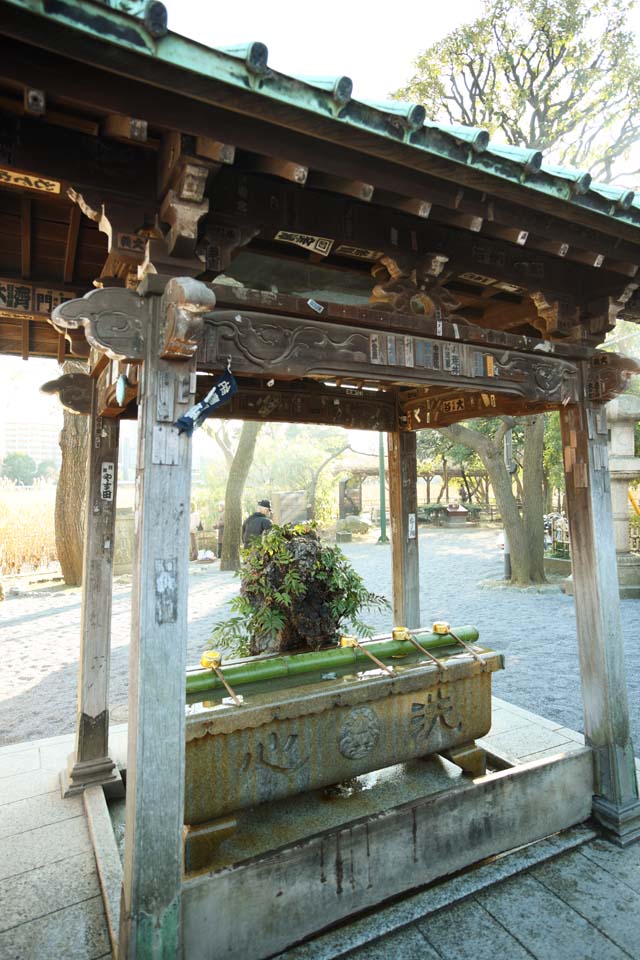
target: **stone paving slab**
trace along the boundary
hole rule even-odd
[[[46,864],[62,860],[79,853],[85,852],[91,849],[90,838],[83,815],[79,815],[73,818],[33,829],[25,833],[15,834],[0,840],[0,880],[26,873]]]
[[[494,960],[499,956],[513,960],[531,960],[531,954],[499,923],[475,900],[464,902],[421,921],[416,924],[429,944],[433,946],[439,957],[455,957],[459,960]]]
[[[554,731],[532,723],[517,727],[513,730],[494,735],[490,734],[482,739],[484,744],[490,749],[495,748],[500,751],[505,751],[521,758],[529,757],[534,754],[538,755],[541,751],[556,747],[556,752],[560,752],[568,745],[572,743],[568,738],[559,735]]]
[[[527,874],[511,879],[480,894],[476,899],[492,918],[517,937],[518,941],[538,960],[628,960],[629,954],[616,945],[604,934],[548,890],[531,875]]]
[[[63,800],[59,789],[56,791],[0,805],[0,839],[16,834],[26,833],[39,827],[43,827],[57,822],[82,816],[83,811],[82,797],[73,797]]]
[[[0,881],[0,932],[26,922],[32,921],[100,894],[93,851],[89,850],[4,880]]]
[[[347,955],[362,960],[390,960],[394,958],[405,960],[440,960],[441,955],[433,949],[417,927],[412,925],[394,934],[383,938],[376,943],[367,946]]]
[[[7,777],[2,783],[0,794],[3,803],[8,803],[52,792],[59,789],[59,773],[51,770],[38,770],[33,772],[12,777]]]
[[[640,913],[637,893],[625,883],[599,867],[591,860],[578,851],[567,855],[559,862],[541,865],[531,871],[531,876],[604,934],[632,957],[640,952]]]
[[[101,957],[111,957],[109,940],[106,931],[102,901],[100,895],[88,899],[0,933],[0,956],[9,960],[96,960]]]

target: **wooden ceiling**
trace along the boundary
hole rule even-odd
[[[265,143],[262,153],[237,144],[184,135],[181,140],[198,157],[207,156],[211,170],[206,189],[210,211],[199,223],[202,276],[212,281],[220,272],[253,289],[390,308],[371,269],[384,254],[407,279],[412,262],[431,255],[443,258],[437,285],[462,321],[516,334],[541,336],[540,306],[530,295],[542,283],[572,303],[584,305],[607,297],[624,302],[633,319],[635,280],[640,264],[640,244],[475,189],[408,169],[397,179],[380,163],[364,171],[367,179],[338,176],[320,151],[317,166],[292,159],[280,144]],[[123,283],[141,260],[145,239],[166,230],[159,217],[164,145],[172,132],[143,118],[111,114],[97,106],[87,107],[82,89],[76,102],[65,96],[47,96],[42,115],[34,115],[26,90],[12,79],[0,79],[0,352],[24,356],[84,356],[87,351],[81,335],[65,340],[45,322],[54,303],[84,294],[96,282]],[[108,232],[120,231],[140,244],[123,271],[108,259]],[[207,260],[207,244],[234,230],[241,235],[228,244],[228,262],[212,266]],[[84,214],[68,192],[81,191],[84,207],[113,211],[101,225]],[[37,186],[36,177],[56,187]]]

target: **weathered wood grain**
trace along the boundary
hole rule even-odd
[[[417,510],[417,469],[415,433],[394,432],[388,432],[389,509],[391,521],[393,603],[394,623],[412,629],[420,626],[420,597]]]
[[[167,303],[158,296],[150,296],[146,331],[139,425],[136,516],[136,541],[133,585],[129,688],[129,727],[124,877],[119,956],[129,958],[155,955],[168,957],[179,956],[180,944],[185,732],[185,686],[187,619],[187,574],[190,504],[191,439],[164,419],[163,397],[168,390],[174,401],[173,417],[180,417],[194,400],[180,388],[194,370],[193,360],[168,361],[160,358]]]
[[[640,836],[640,806],[630,731],[619,605],[619,593],[613,529],[607,444],[607,426],[605,408],[587,402],[582,406],[570,404],[560,412],[572,559],[586,742],[594,748],[596,763],[594,814],[619,843],[627,843]]]
[[[111,632],[112,580],[115,528],[119,424],[117,420],[106,421],[97,415],[97,386],[93,381],[91,392],[90,430],[84,544],[77,721],[75,749],[68,771],[63,778],[63,791],[66,796],[79,792],[92,783],[101,783],[121,790],[121,782],[108,748],[109,722],[108,704]]]

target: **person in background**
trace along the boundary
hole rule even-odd
[[[218,537],[217,538],[217,558],[220,559],[222,554],[223,537],[225,521],[225,505],[224,501],[219,501],[218,506],[218,513],[216,525]]]
[[[257,511],[246,518],[242,526],[242,543],[245,548],[249,546],[252,540],[260,537],[266,531],[272,527],[272,522],[270,518],[271,512],[271,505],[270,501],[266,499],[261,499],[257,505]]]
[[[200,520],[200,515],[194,502],[191,503],[190,520],[190,547],[189,558],[191,562],[198,559],[197,531],[203,529]]]

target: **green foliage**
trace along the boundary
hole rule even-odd
[[[640,75],[635,37],[625,24],[635,0],[485,0],[483,15],[474,22],[462,26],[428,49],[416,60],[414,77],[395,96],[423,102],[433,120],[488,128],[494,137],[512,145],[543,150],[556,162],[589,169],[597,180],[611,180],[614,161],[627,155],[640,133]]]
[[[35,475],[36,477],[55,478],[59,474],[59,469],[54,460],[45,460],[38,463],[37,469]]]
[[[545,416],[545,431],[543,457],[544,471],[547,483],[551,490],[564,490],[565,483],[564,478],[562,443],[561,436],[559,412],[553,412]]]
[[[240,657],[265,650],[303,649],[316,648],[336,640],[339,632],[349,629],[361,636],[372,636],[372,628],[360,619],[360,612],[367,608],[389,609],[387,599],[369,591],[339,548],[323,544],[318,538],[315,524],[305,524],[274,526],[242,553],[241,592],[231,603],[235,616],[215,624],[211,636],[212,641],[231,647]]]
[[[18,452],[5,455],[2,465],[2,475],[13,481],[26,486],[30,486],[33,482],[36,472],[36,464],[32,457],[24,453]]]

